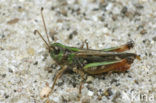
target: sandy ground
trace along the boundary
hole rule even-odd
[[[69,1],[60,0],[0,0],[0,103],[39,103],[44,102],[48,99],[41,99],[40,92],[47,82],[51,86],[53,82],[53,79],[60,67],[51,58],[47,50],[45,44],[38,35],[34,35],[33,32],[36,28],[46,37],[43,26],[40,13],[40,8],[44,6],[44,15],[47,26],[48,32],[53,39],[52,43],[57,42],[70,46],[79,47],[81,46],[83,41],[87,40],[89,44],[89,48],[96,49],[100,49],[117,46],[124,44],[133,39],[135,46],[129,52],[139,54],[142,60],[135,60],[128,71],[124,73],[113,73],[109,75],[105,74],[100,76],[87,76],[87,81],[83,86],[81,99],[78,101],[78,91],[80,80],[80,75],[73,73],[66,73],[58,80],[54,92],[49,97],[50,102],[55,103],[129,103],[156,103],[156,29],[156,0],[80,0],[67,0]]]

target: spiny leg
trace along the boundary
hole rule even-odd
[[[125,44],[126,45],[119,46],[119,48],[114,51],[118,52],[122,52],[130,49],[131,48],[133,48],[134,44],[134,43],[135,42],[131,41]]]
[[[81,80],[79,90],[79,95],[81,95],[82,86],[85,78],[84,79],[85,73],[81,70],[80,70],[75,67],[74,69],[73,67],[73,70],[74,72],[79,74],[81,76]]]
[[[51,93],[53,90],[55,85],[58,78],[60,78],[63,73],[67,68],[66,64],[65,66],[62,67],[61,70],[59,70],[54,79],[54,80],[53,84],[51,88]]]

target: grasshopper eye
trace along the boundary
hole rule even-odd
[[[60,50],[58,47],[55,47],[54,52],[55,54],[59,54]]]

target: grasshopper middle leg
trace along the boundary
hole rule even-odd
[[[81,46],[80,48],[84,48],[84,44],[85,44],[87,49],[89,48],[88,45],[88,43],[86,39]]]
[[[81,76],[81,80],[79,90],[79,95],[81,95],[82,86],[84,82],[85,78],[83,77],[85,77],[85,73],[81,70],[80,70],[75,67],[73,70],[74,72],[79,74]]]

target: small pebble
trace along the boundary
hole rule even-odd
[[[9,72],[12,73],[13,73],[13,70],[10,68],[9,67]]]
[[[117,103],[117,99],[120,98],[121,94],[118,90],[115,94],[115,95],[112,100],[112,102]]]
[[[152,38],[154,42],[155,41],[156,41],[156,36]]]
[[[5,95],[6,100],[8,97],[9,99],[9,95]]]
[[[68,38],[70,39],[74,38],[72,37],[78,34],[78,32],[76,31],[72,31],[74,32],[70,33]]]
[[[94,92],[90,91],[88,91],[88,96],[93,96]]]
[[[86,97],[82,99],[82,103],[90,103],[90,98]]]
[[[151,43],[149,39],[146,39],[142,41],[146,46],[149,46]]]
[[[138,84],[139,84],[139,81],[138,80],[134,80],[135,83]]]
[[[121,11],[121,13],[126,14],[128,10],[126,6],[124,6]]]
[[[24,7],[23,9],[20,5],[18,8],[18,12],[23,12],[24,11]]]
[[[144,29],[140,31],[140,34],[144,35],[145,34],[148,32]]]
[[[11,20],[6,23],[9,24],[11,24],[9,25],[17,23],[19,20],[19,18],[15,18]]]
[[[48,97],[49,93],[50,95],[51,89],[49,86],[47,86],[43,88],[40,93],[40,97],[43,98]]]
[[[38,63],[38,61],[37,61],[32,65],[37,65]]]
[[[67,103],[71,101],[77,101],[79,99],[77,93],[75,93],[70,91],[68,95],[67,93],[65,96],[65,93],[62,97],[62,102],[67,102]]]
[[[61,13],[63,16],[67,16],[67,12],[64,8],[63,10],[62,8]]]
[[[102,96],[100,96],[102,95],[98,96],[98,98],[97,98],[99,101],[102,100]]]
[[[116,21],[118,17],[117,15],[113,15],[112,18],[113,21]]]
[[[30,47],[31,48],[27,48],[27,53],[30,55],[34,55],[35,53],[34,49]]]
[[[6,74],[2,74],[2,77],[5,78],[6,76]]]
[[[53,68],[49,67],[48,67],[44,69],[46,70],[44,71],[48,71],[48,73],[52,73],[53,72]]]
[[[94,91],[95,91],[95,89],[92,83],[90,84],[88,84],[87,87],[89,90]]]
[[[86,81],[87,83],[91,83],[94,79],[94,77],[92,76],[88,76]]]
[[[112,95],[113,95],[113,93],[111,89],[112,88],[108,88],[104,93],[105,96],[108,97]]]
[[[140,4],[136,4],[135,7],[138,9],[143,9],[144,7],[144,6]]]
[[[112,79],[111,82],[112,85],[115,81],[115,83],[119,80],[115,79]]]
[[[59,97],[54,97],[52,102],[50,103],[58,103],[59,99]],[[50,101],[49,100],[49,102],[50,102]]]

